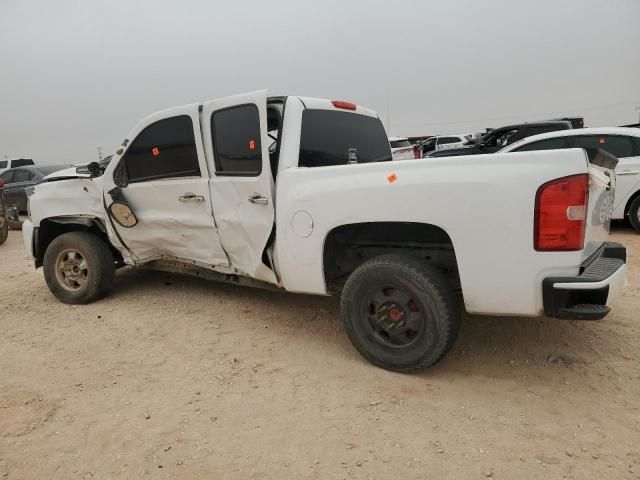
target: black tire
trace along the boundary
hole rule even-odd
[[[351,274],[344,287],[341,300],[341,313],[346,331],[352,343],[362,356],[375,365],[388,370],[404,372],[430,367],[442,359],[452,347],[460,328],[460,312],[459,301],[451,284],[440,271],[425,261],[408,255],[389,254],[377,257],[364,263]]]
[[[2,244],[6,241],[8,237],[9,227],[8,219],[3,215],[1,216],[0,217],[0,245]]]
[[[629,207],[628,214],[629,221],[636,232],[640,232],[640,220],[639,216],[640,212],[640,196],[637,196],[631,203]]]
[[[45,252],[43,264],[44,275],[47,285],[54,296],[64,303],[73,304],[85,304],[96,300],[106,295],[112,286],[115,274],[115,265],[112,253],[104,241],[95,235],[87,232],[69,232],[56,237],[50,244]],[[60,265],[64,265],[64,270],[60,270]]]

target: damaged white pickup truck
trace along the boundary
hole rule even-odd
[[[30,220],[23,227],[26,251],[37,267],[43,266],[46,283],[54,296],[67,303],[88,303],[108,293],[118,266],[142,266],[197,275],[201,277],[317,295],[339,294],[345,330],[358,351],[376,365],[399,372],[431,366],[445,356],[458,334],[462,308],[473,314],[536,316],[544,314],[556,318],[601,319],[626,278],[626,250],[622,245],[607,243],[616,159],[600,151],[566,150],[419,160],[392,161],[388,137],[376,113],[351,103],[290,96],[273,98],[262,91],[169,109],[148,116],[133,129],[104,171],[96,164],[50,178],[29,193]]]

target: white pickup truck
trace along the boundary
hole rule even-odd
[[[135,126],[104,171],[96,165],[49,179],[29,193],[30,220],[23,225],[25,247],[36,268],[42,266],[49,290],[64,303],[88,303],[108,293],[120,265],[143,266],[225,281],[317,295],[341,294],[341,312],[347,334],[358,351],[375,365],[403,372],[436,364],[451,348],[460,327],[461,306],[473,314],[536,316],[597,320],[605,316],[626,275],[626,248],[607,242],[610,211],[596,208],[615,191],[615,158],[601,152],[577,149],[391,162],[390,145],[377,113],[352,103],[291,96],[273,98],[262,91],[160,111],[145,118]]]

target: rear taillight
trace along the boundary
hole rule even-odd
[[[579,174],[554,180],[542,185],[536,193],[534,227],[534,248],[538,251],[574,251],[583,249],[588,201],[588,174]]]
[[[357,107],[357,105],[353,103],[345,101],[337,100],[333,100],[332,103],[335,108],[339,108],[342,109],[355,111]]]

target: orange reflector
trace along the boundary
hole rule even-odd
[[[390,184],[394,183],[397,179],[397,175],[394,173],[392,173],[387,176],[387,179]]]
[[[154,156],[158,156],[159,154],[159,149],[156,147],[155,146],[152,150],[153,157]]]
[[[255,149],[255,142],[254,140],[250,140],[249,143],[249,148],[251,151]]]

